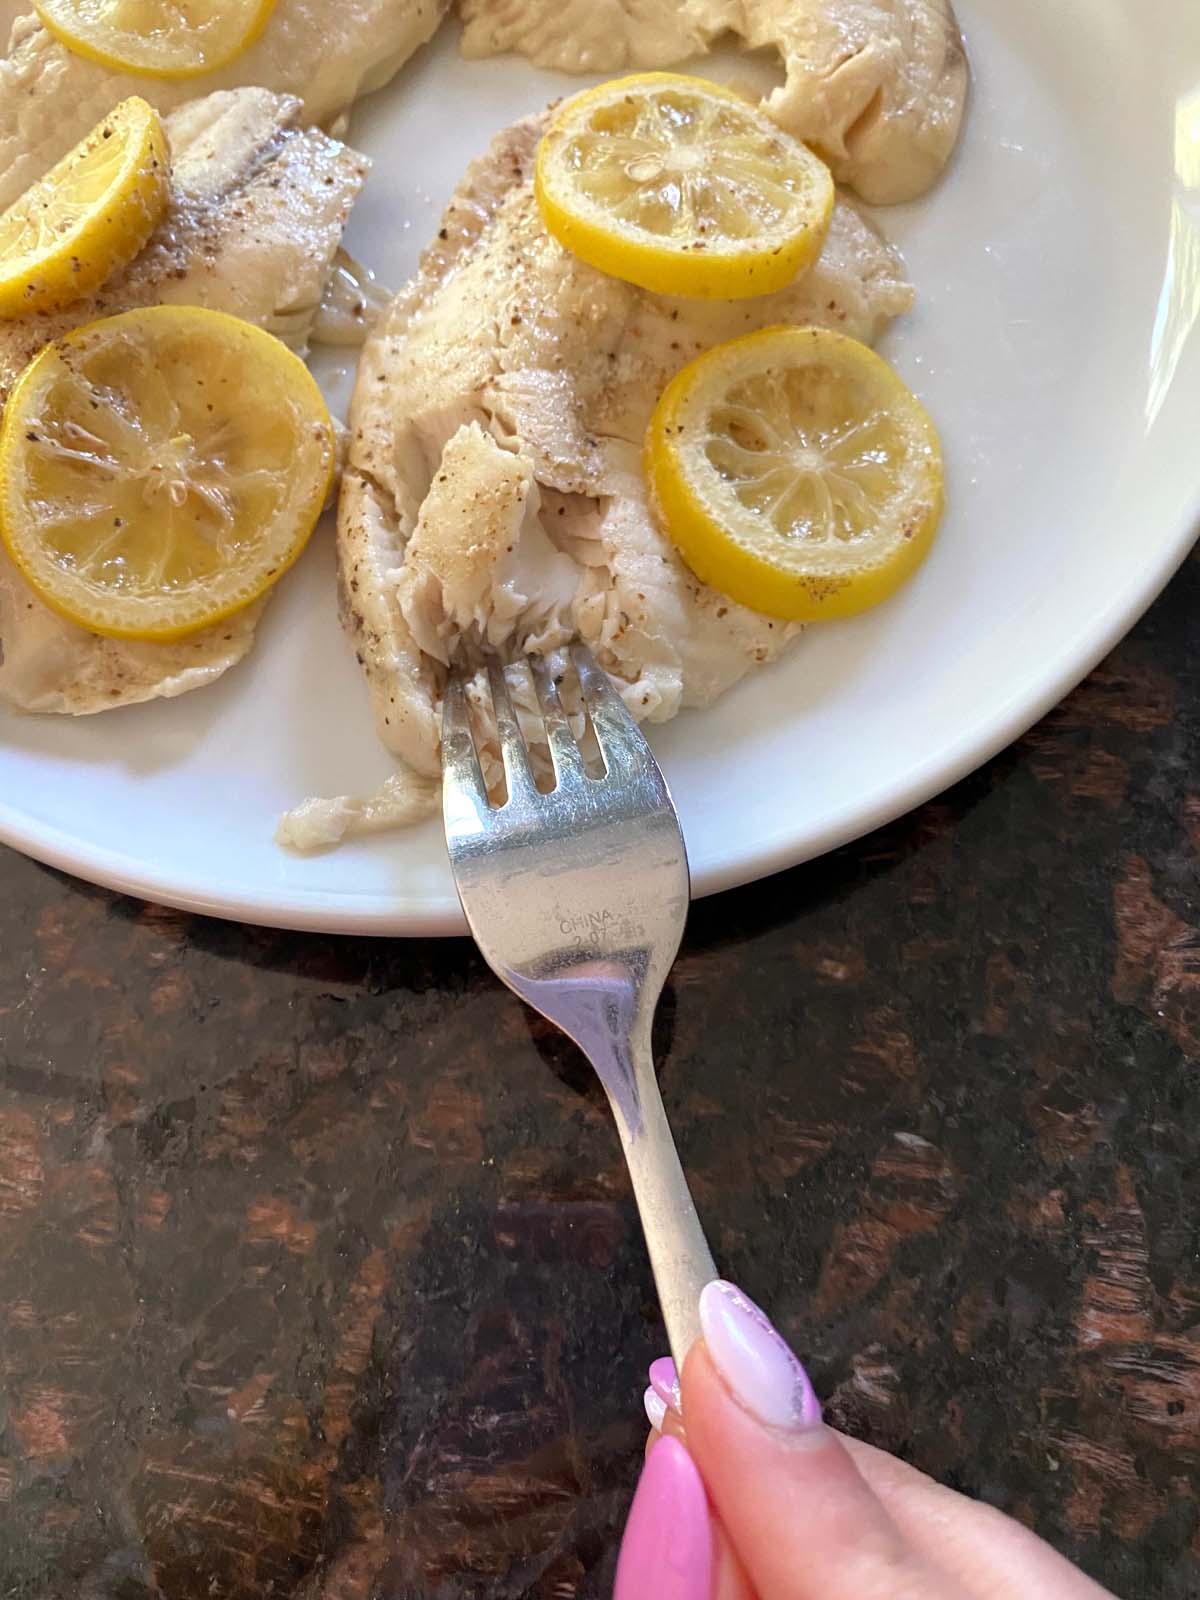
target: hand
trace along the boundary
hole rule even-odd
[[[1103,1600],[1105,1592],[1026,1529],[990,1507],[968,1500],[875,1448],[842,1437],[826,1426],[805,1371],[762,1313],[732,1285],[713,1282],[699,1302],[703,1337],[689,1354],[679,1383],[670,1360],[653,1364],[646,1406],[655,1428],[622,1545],[613,1600],[1032,1600]]]

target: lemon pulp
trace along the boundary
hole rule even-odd
[[[0,214],[0,317],[10,318],[33,312],[55,310],[98,289],[114,272],[138,255],[165,211],[170,199],[169,155],[160,115],[141,97],[130,97],[121,103],[41,179]]]
[[[33,0],[41,22],[67,49],[116,70],[163,79],[182,79],[215,70],[237,57],[262,34],[275,7],[276,0]]]
[[[708,81],[672,73],[647,73],[606,83],[571,98],[557,111],[540,144],[534,179],[545,226],[565,247],[600,270],[655,292],[707,298],[743,298],[783,288],[818,255],[827,233],[834,200],[833,178],[818,157],[734,92]]]
[[[324,400],[304,363],[270,334],[221,312],[161,306],[132,311],[90,324],[43,348],[17,382],[0,425],[0,524],[10,556],[37,594],[57,612],[98,634],[160,640],[182,637],[242,608],[272,585],[300,553],[321,511],[334,469],[334,435]]]
[[[930,548],[943,508],[943,462],[936,430],[923,407],[889,365],[865,345],[827,329],[783,327],[763,331],[721,345],[690,364],[667,386],[652,418],[646,440],[646,469],[651,497],[664,528],[694,572],[707,583],[756,611],[791,620],[813,620],[857,613],[889,597],[916,569]]]

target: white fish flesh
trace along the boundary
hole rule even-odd
[[[226,311],[271,330],[303,354],[349,214],[367,171],[366,159],[321,132],[297,126],[300,101],[256,88],[217,93],[178,110],[167,121],[173,160],[171,211],[141,254],[97,294],[59,313],[0,322],[0,400],[38,349],[71,328],[122,310],[159,303],[203,306]],[[84,714],[158,697],[172,697],[212,681],[248,653],[265,600],[194,636],[169,644],[104,638],[69,623],[43,605],[0,550],[0,700],[23,711]]]
[[[560,248],[541,224],[529,174],[544,118],[532,118],[506,131],[467,173],[417,274],[377,324],[363,351],[351,419],[351,443],[339,510],[339,565],[342,614],[368,682],[380,737],[409,770],[427,781],[438,777],[440,702],[449,660],[481,650],[552,652],[574,636],[587,640],[639,721],[663,721],[687,706],[705,706],[754,667],[774,659],[799,630],[741,607],[695,579],[654,523],[646,501],[639,456],[650,411],[667,380],[699,351],[744,332],[782,322],[823,323],[870,341],[913,300],[898,256],[847,201],[839,199],[827,245],[812,270],[778,294],[731,303],[654,296],[596,271]]]
[[[450,0],[279,0],[261,39],[224,67],[198,77],[175,81],[120,73],[77,55],[60,43],[43,27],[29,4],[6,8],[13,20],[7,56],[0,64],[0,207],[7,206],[125,97],[137,93],[166,114],[194,98],[222,90],[251,85],[299,98],[301,124],[329,126],[362,95],[386,83],[439,26]]]
[[[914,200],[934,183],[957,144],[968,88],[968,62],[950,0],[682,0],[464,0],[463,52],[476,57],[517,51],[541,66],[559,71],[608,73],[672,66],[702,54],[729,35],[750,48],[774,52],[786,80],[763,103],[780,124],[810,144],[829,162],[836,178],[874,204]]]

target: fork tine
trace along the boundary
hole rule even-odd
[[[464,793],[476,807],[486,807],[489,803],[470,724],[466,694],[460,669],[451,671],[446,687],[443,702],[442,743],[443,783],[451,784]]]
[[[582,755],[564,711],[551,668],[543,657],[529,656],[528,662],[538,695],[548,744],[552,754],[556,774],[560,781],[572,781],[587,776]]]
[[[586,645],[577,642],[571,646],[571,658],[577,670],[583,699],[591,719],[597,742],[607,766],[611,766],[613,757],[620,755],[626,758],[649,753],[644,737],[605,671],[599,665]]]
[[[524,739],[520,729],[503,668],[495,658],[488,658],[487,668],[499,741],[502,751],[510,799],[516,792],[535,793],[536,789],[530,768]]]

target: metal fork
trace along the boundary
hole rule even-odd
[[[651,1052],[652,1018],[681,938],[689,900],[689,873],[682,834],[666,783],[640,730],[586,646],[574,645],[570,653],[606,771],[591,777],[564,711],[551,669],[542,659],[529,658],[557,783],[550,793],[538,792],[501,664],[492,659],[488,672],[509,797],[500,807],[490,804],[473,737],[463,674],[453,672],[445,695],[443,725],[443,811],[448,850],[461,903],[476,942],[491,968],[515,993],[571,1037],[590,1059],[607,1093],[630,1172],[672,1352],[679,1365],[698,1334],[698,1294],[717,1274],[680,1164],[658,1090]]]

